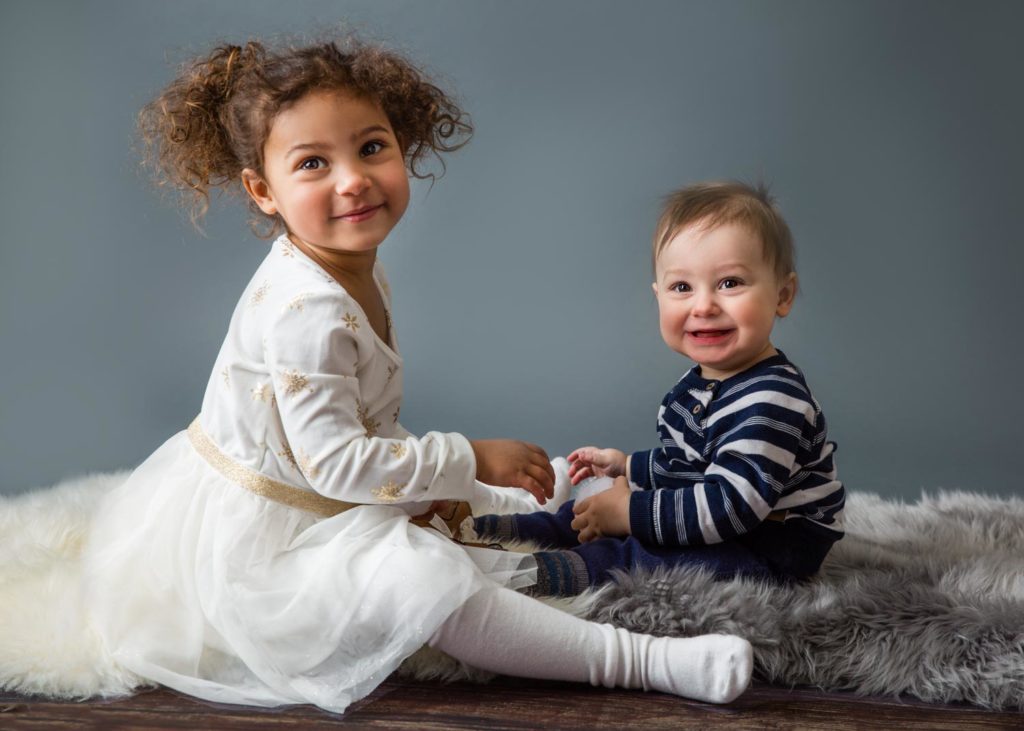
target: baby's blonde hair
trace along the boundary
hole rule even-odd
[[[688,225],[699,224],[709,229],[731,223],[743,225],[761,240],[765,259],[774,269],[777,278],[781,279],[795,271],[795,254],[791,231],[778,210],[766,186],[760,183],[754,186],[735,181],[699,183],[685,187],[667,196],[653,237],[653,263],[656,269],[658,257],[671,240]]]

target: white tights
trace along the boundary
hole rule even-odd
[[[500,674],[541,679],[584,682],[609,687],[640,688],[670,693],[712,703],[728,703],[746,690],[752,670],[752,648],[746,640],[730,635],[707,635],[689,638],[671,638],[637,634],[609,625],[585,621],[506,588],[491,586],[479,591],[449,617],[431,638],[429,644],[472,666]]]

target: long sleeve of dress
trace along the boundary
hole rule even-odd
[[[315,491],[332,498],[355,503],[387,503],[469,498],[474,492],[475,460],[469,441],[458,433],[429,432],[420,439],[397,427],[388,431],[394,438],[378,435],[381,422],[392,417],[369,412],[360,386],[366,375],[360,367],[360,357],[368,358],[373,344],[365,330],[360,334],[353,320],[354,301],[345,293],[332,288],[304,294],[295,306],[287,307],[270,323],[265,340],[265,356],[273,378],[273,387],[284,431],[296,464]]]

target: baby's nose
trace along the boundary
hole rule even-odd
[[[708,292],[704,292],[696,295],[693,301],[693,312],[699,314],[715,312],[717,308],[717,303],[713,294]]]

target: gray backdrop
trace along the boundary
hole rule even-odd
[[[479,129],[472,143],[449,161],[449,172],[431,191],[419,184],[409,214],[380,251],[393,283],[398,332],[407,367],[403,421],[412,431],[457,430],[474,437],[530,438],[556,455],[588,442],[630,450],[654,445],[656,405],[689,364],[661,344],[650,286],[649,240],[660,197],[679,185],[714,177],[770,180],[796,235],[803,290],[793,314],[776,329],[776,343],[803,367],[839,443],[840,474],[850,488],[913,498],[924,488],[958,488],[1017,495],[1022,425],[1021,232],[1024,102],[1022,94],[1024,2],[602,2],[368,1],[178,2],[0,1],[0,220],[0,490],[14,492],[86,472],[133,466],[195,415],[234,303],[267,247],[248,233],[242,206],[226,199],[215,204],[203,238],[136,173],[133,114],[171,78],[172,65],[220,40],[323,30],[342,21],[404,50],[459,93]]]

